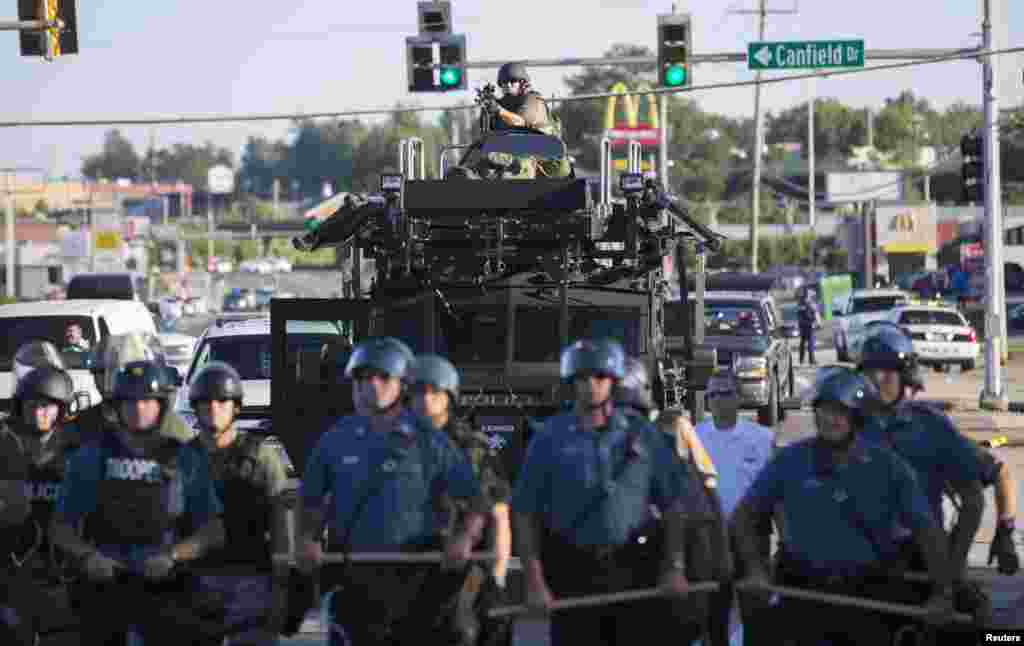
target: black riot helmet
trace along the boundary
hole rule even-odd
[[[458,401],[460,384],[460,378],[455,366],[445,358],[435,354],[427,354],[416,357],[410,373],[409,382],[413,384],[428,384],[439,390],[447,391],[450,398],[450,405],[454,405]]]
[[[498,73],[497,82],[499,86],[516,81],[521,81],[527,84],[530,84],[530,78],[525,66],[519,62],[510,62],[501,66]]]
[[[175,388],[175,384],[170,375],[168,367],[158,361],[132,361],[123,366],[114,376],[112,394],[114,401],[134,401],[146,399],[155,399],[167,402]]]
[[[19,381],[14,394],[12,412],[19,417],[23,414],[23,406],[25,402],[42,399],[58,404],[61,418],[75,414],[74,405],[74,386],[73,381],[68,373],[62,369],[51,366],[45,366],[32,370]]]
[[[44,367],[53,367],[64,371],[66,368],[58,348],[52,343],[44,340],[36,340],[21,345],[15,353],[12,368],[16,381],[20,382],[20,380],[36,369]]]
[[[560,362],[560,376],[562,380],[567,382],[571,381],[581,374],[590,374],[611,376],[615,381],[621,381],[625,375],[625,353],[622,347],[617,341],[610,339],[581,339],[566,347],[562,352]]]
[[[189,390],[189,402],[194,409],[199,401],[235,401],[240,408],[243,402],[243,390],[241,377],[233,367],[226,363],[218,361],[212,361],[202,368],[192,381]]]
[[[891,322],[881,322],[872,326],[861,348],[860,361],[858,367],[861,371],[872,369],[886,369],[900,372],[905,384],[911,383],[916,369],[916,356],[911,338],[903,328]]]
[[[817,373],[811,396],[812,406],[816,408],[827,403],[838,404],[850,411],[856,427],[862,427],[865,417],[878,411],[881,406],[881,399],[874,384],[859,373],[849,368],[837,366],[821,368]]]
[[[626,357],[624,364],[624,375],[617,387],[616,398],[618,403],[638,409],[649,414],[655,407],[652,394],[652,387],[648,371],[644,363],[635,357]]]
[[[356,346],[345,368],[345,377],[351,379],[358,370],[362,369],[376,371],[386,375],[404,380],[408,375],[414,360],[414,354],[403,342],[391,337],[377,337],[366,340]]]

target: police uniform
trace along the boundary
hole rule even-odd
[[[395,430],[385,434],[371,430],[369,417],[353,416],[341,418],[319,440],[308,459],[301,490],[303,509],[324,509],[328,532],[329,553],[422,551],[438,548],[441,532],[449,527],[452,511],[444,501],[480,501],[480,487],[463,455],[442,432],[426,428],[415,416],[403,411],[395,422]],[[347,635],[352,644],[376,643],[380,640],[399,639],[400,625],[418,591],[417,573],[408,568],[388,566],[354,566],[350,568],[325,567],[324,578],[342,587],[333,597],[330,644],[343,644]],[[423,640],[431,633],[431,625],[419,626]]]
[[[100,554],[121,564],[122,571],[109,581],[82,581],[80,598],[83,642],[91,644],[123,644],[124,636],[134,625],[148,646],[196,641],[190,632],[193,612],[176,604],[187,592],[189,583],[176,576],[163,580],[145,580],[145,563],[148,558],[166,552],[173,544],[220,516],[222,510],[210,477],[207,455],[191,440],[192,434],[176,416],[165,408],[158,429],[138,432],[157,433],[160,440],[152,450],[140,450],[127,445],[117,432],[91,438],[68,462],[64,487],[58,498],[55,520],[72,528],[84,523],[84,536]],[[129,363],[121,374],[136,375],[140,388],[154,386],[153,392],[132,393],[142,398],[162,398],[167,406],[167,376],[151,362]]]
[[[685,470],[678,464],[668,438],[645,423],[634,422],[618,411],[611,414],[606,431],[600,433],[584,430],[577,415],[563,414],[547,419],[543,429],[532,439],[514,489],[511,505],[515,514],[529,514],[539,519],[543,529],[540,557],[551,592],[558,598],[657,586],[663,555],[659,529],[652,527],[651,505],[666,511],[697,494],[688,488]],[[551,616],[552,644],[587,643],[622,644],[635,643],[637,632],[665,618],[665,607],[653,601],[591,608],[585,611],[556,613]]]
[[[232,428],[235,437],[227,447],[217,447],[217,437],[206,428],[199,434],[200,442],[209,453],[211,476],[224,510],[225,544],[191,564],[190,570],[199,577],[198,583],[202,594],[222,599],[226,608],[225,624],[232,629],[231,642],[235,644],[270,646],[277,643],[278,626],[268,625],[268,619],[277,619],[284,609],[275,607],[274,584],[279,595],[285,587],[284,577],[273,580],[272,543],[276,541],[278,551],[288,552],[291,542],[286,534],[287,520],[282,498],[287,482],[286,469],[276,449],[264,442],[266,437]],[[215,361],[207,364],[193,379],[189,389],[189,401],[198,416],[201,402],[214,400],[235,402],[236,414],[243,404],[243,383],[237,371],[227,364]]]

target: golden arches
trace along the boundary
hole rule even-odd
[[[626,126],[630,128],[637,128],[639,124],[640,103],[645,99],[647,103],[649,127],[655,129],[659,127],[657,95],[653,94],[639,95],[627,95],[627,88],[624,83],[618,82],[609,90],[613,95],[607,99],[605,118],[605,130],[613,130],[616,126],[615,118],[618,99],[622,98],[627,120]],[[642,84],[636,90],[650,90],[650,85]]]

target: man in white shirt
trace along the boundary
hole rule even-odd
[[[717,372],[709,381],[707,397],[712,417],[698,424],[696,432],[718,473],[717,489],[724,517],[730,517],[741,499],[772,455],[775,437],[770,429],[739,417],[738,382],[732,372]],[[717,597],[718,610],[713,612],[710,640],[712,646],[743,643],[750,646],[754,633],[764,637],[771,634],[761,630],[740,632],[739,620],[732,614],[733,586],[723,586]],[[745,624],[752,623],[749,613],[743,612]],[[738,570],[734,573],[737,581],[746,574]],[[764,549],[770,552],[770,544],[764,544]]]

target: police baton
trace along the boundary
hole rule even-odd
[[[445,553],[438,551],[431,552],[361,552],[348,554],[338,553],[327,553],[322,555],[322,563],[335,564],[348,562],[355,563],[386,564],[430,564],[441,563],[445,558]],[[491,552],[477,552],[470,555],[468,561],[473,562],[488,562],[496,560],[496,555]],[[290,564],[295,564],[295,558],[293,554],[279,553],[273,555],[273,561],[278,562],[286,562]]]
[[[794,587],[771,584],[767,585],[757,583],[740,581],[736,585],[737,589],[748,591],[760,591],[777,594],[782,597],[787,597],[815,602],[854,607],[890,614],[895,614],[924,619],[932,617],[933,613],[928,608],[916,605],[895,603],[866,598],[847,595],[823,592]],[[966,613],[954,612],[950,617],[952,621],[959,623],[975,623],[974,617]]]
[[[666,595],[665,591],[659,587],[655,587],[622,592],[598,594],[557,600],[552,603],[550,610],[555,611],[645,600],[662,597]],[[497,618],[521,615],[536,612],[534,608],[524,605],[511,605],[492,609],[487,613],[490,617]],[[688,585],[687,593],[713,592],[718,590],[720,584],[716,582],[702,582]]]

